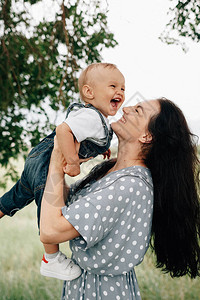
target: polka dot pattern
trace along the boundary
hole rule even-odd
[[[149,170],[145,168],[135,166],[111,173],[100,180],[89,185],[75,195],[73,192],[75,185],[70,189],[68,205],[62,209],[63,215],[79,232],[81,236],[69,242],[73,255],[73,259],[78,262],[83,271],[82,275],[78,278],[64,285],[64,292],[62,300],[69,299],[118,299],[141,299],[134,270],[134,267],[142,261],[148,247],[150,238],[152,216],[153,204],[152,182]],[[77,288],[74,289],[75,284]]]

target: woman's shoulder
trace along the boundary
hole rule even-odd
[[[110,173],[98,180],[92,180],[81,188],[77,193],[77,188],[82,181],[83,180],[80,180],[70,186],[70,190],[68,198],[68,202],[69,201],[71,197],[75,196],[76,198],[87,195],[87,193],[89,193],[94,192],[94,193],[113,188],[116,190],[120,183],[120,182],[124,182],[124,186],[127,188],[131,186],[140,184],[140,182],[142,182],[151,189],[153,187],[151,174],[149,169],[141,166],[133,166],[125,168],[124,168]]]
[[[132,166],[130,167],[124,168],[110,173],[102,178],[96,182],[95,187],[95,188],[100,189],[105,186],[109,187],[109,185],[118,185],[122,180],[126,186],[130,185],[137,184],[142,181],[148,186],[152,189],[153,185],[152,180],[151,173],[149,169],[141,166]]]
[[[145,167],[141,166],[130,166],[132,167],[127,167],[113,172],[109,174],[106,176],[105,175],[105,179],[108,175],[110,177],[116,178],[125,177],[134,177],[142,179],[147,181],[147,182],[151,180],[151,173],[149,169]]]

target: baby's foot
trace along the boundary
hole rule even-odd
[[[47,260],[46,259],[44,255],[41,264],[40,271],[41,275],[56,278],[62,280],[72,280],[80,276],[81,274],[81,270],[79,266],[75,264],[72,260],[66,257],[63,253],[59,251],[58,255],[53,259]]]

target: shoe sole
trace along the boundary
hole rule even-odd
[[[40,268],[40,273],[42,276],[55,278],[58,279],[62,280],[66,281],[64,280],[69,280],[69,281],[73,280],[77,278],[81,275],[82,272],[81,269],[76,273],[72,275],[68,276],[63,275],[58,273],[53,272],[41,269]]]

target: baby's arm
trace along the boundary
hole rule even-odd
[[[80,174],[80,167],[78,153],[75,145],[74,138],[73,134],[69,126],[64,122],[56,127],[56,135],[58,143],[59,146],[67,164],[64,170],[69,176],[75,176],[79,174]]]

